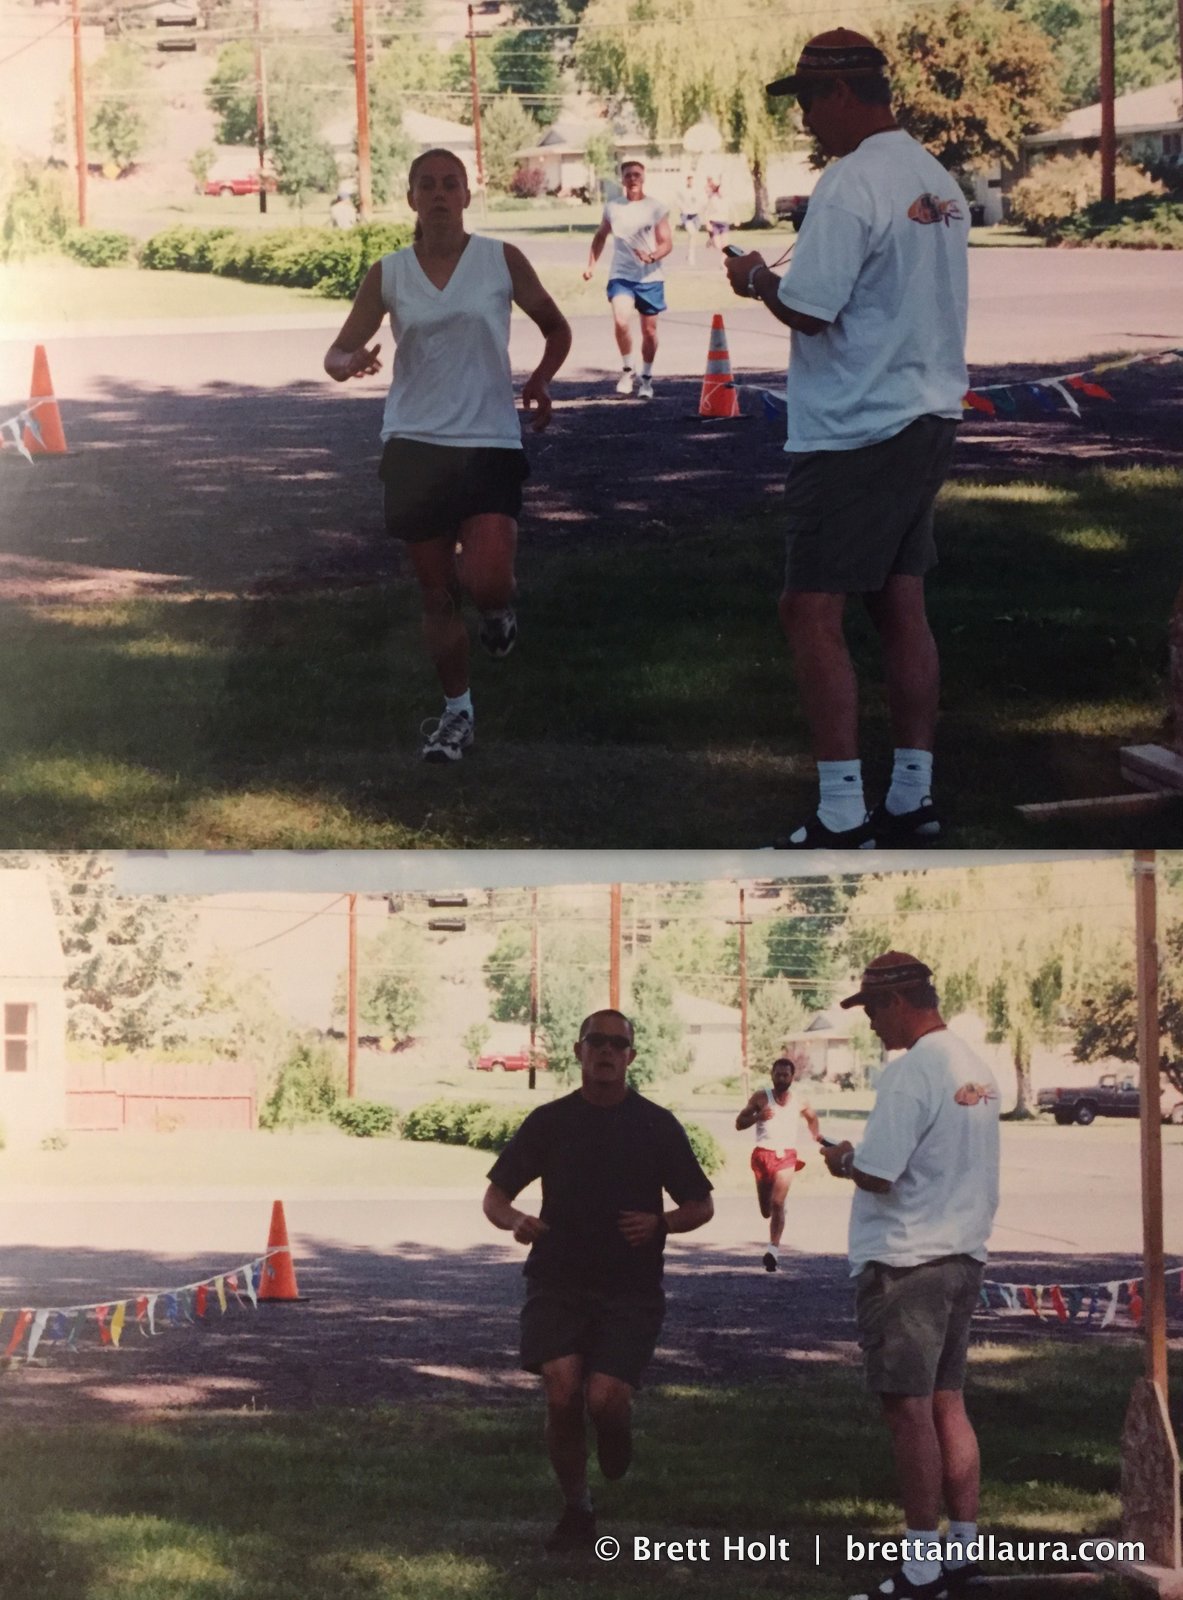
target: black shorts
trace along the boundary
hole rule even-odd
[[[527,458],[520,448],[451,447],[394,437],[385,443],[378,474],[384,485],[384,515],[387,532],[410,543],[457,535],[464,520],[483,514],[496,514],[518,519],[522,503],[522,487],[530,472]]]
[[[885,441],[851,450],[792,453],[786,487],[786,589],[790,591],[853,594],[879,592],[892,574],[923,576],[937,561],[933,530],[934,504],[950,465],[958,422],[925,414]]]
[[[570,1355],[583,1356],[586,1373],[598,1372],[639,1388],[642,1373],[652,1357],[663,1322],[665,1301],[662,1289],[610,1294],[563,1288],[528,1281],[527,1294],[521,1314],[521,1366],[537,1374],[545,1363]]]

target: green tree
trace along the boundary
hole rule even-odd
[[[489,190],[506,193],[520,164],[516,151],[537,143],[538,127],[515,94],[508,94],[492,103],[482,122],[484,170]]]
[[[1095,972],[1090,992],[1076,1001],[1070,1016],[1074,1057],[1081,1062],[1093,1062],[1109,1058],[1130,1062],[1138,1060],[1136,979],[1132,954],[1128,954],[1124,962],[1107,964]],[[1165,959],[1160,962],[1159,987],[1160,1069],[1165,1079],[1182,1094],[1183,1090],[1183,922],[1175,921],[1167,926],[1164,939]]]
[[[67,1029],[71,1038],[101,1046],[132,1050],[169,1049],[186,1041],[200,1000],[190,953],[196,920],[189,901],[175,896],[121,896],[116,892],[110,863],[103,856],[44,853],[33,859],[19,855],[0,859],[3,866],[37,870],[46,876],[66,961]]]
[[[759,976],[788,978],[798,990],[802,1006],[809,1011],[819,1011],[829,1003],[832,981],[835,975],[842,930],[855,883],[848,880],[834,879],[794,884],[788,904],[774,919],[757,929],[750,969]],[[763,948],[762,972],[759,964],[761,944]]]
[[[756,1078],[760,1078],[780,1053],[789,1034],[799,1031],[807,1025],[810,1013],[799,994],[785,978],[778,976],[762,984],[756,989],[749,1005],[748,1020],[749,1062]]]
[[[493,950],[483,965],[485,981],[493,996],[491,1015],[494,1021],[528,1023],[530,1016],[531,983],[530,974],[530,936],[528,930],[516,924],[508,924],[502,928]]]
[[[999,160],[1012,161],[1018,157],[1023,136],[1055,123],[1061,105],[1054,53],[1047,36],[1018,16],[964,0],[925,6],[881,31],[878,41],[887,56],[897,120],[951,172]]]
[[[673,1007],[673,987],[669,976],[654,959],[643,959],[637,963],[631,978],[631,1012],[636,1033],[637,1056],[629,1070],[630,1081],[639,1089],[669,1076],[686,1072],[690,1065],[690,1054],[685,1041],[685,1028]]]
[[[194,179],[195,184],[198,194],[203,192],[217,154],[211,146],[201,146],[194,152],[188,164],[189,170]]]
[[[422,976],[422,944],[418,931],[397,920],[388,924],[374,938],[362,941],[359,949],[357,995],[359,1025],[367,1031],[390,1036],[398,1042],[408,1040],[425,1009]],[[341,973],[336,987],[334,1010],[340,1016],[347,1012],[347,974]]]
[[[403,197],[407,175],[418,146],[403,129],[403,114],[408,104],[419,110],[435,114],[451,115],[451,105],[444,92],[447,56],[429,41],[402,39],[381,52],[367,77],[370,117],[372,190],[379,204]]]
[[[85,74],[87,101],[87,135],[90,148],[103,153],[109,161],[122,169],[135,160],[151,136],[155,121],[147,98],[148,76],[140,50],[132,45],[116,43],[109,46]]]
[[[655,141],[674,138],[705,115],[712,116],[730,147],[746,157],[753,184],[755,224],[769,222],[766,171],[769,155],[792,144],[791,106],[785,99],[769,100],[763,89],[780,64],[794,62],[807,30],[782,0],[759,0],[738,14],[720,10],[711,0],[589,0],[575,48],[575,68],[585,83],[614,103],[630,100],[643,127]]]
[[[207,107],[218,117],[216,138],[219,143],[230,145],[255,143],[257,135],[257,104],[253,48],[249,41],[237,40],[220,48],[214,69],[206,83],[205,94]]]
[[[1100,31],[1096,6],[1080,0],[1001,0],[1002,9],[1027,21],[1051,39],[1057,66],[1058,79],[1066,110],[1096,103],[1100,97]],[[1173,11],[1158,0],[1124,0],[1115,13],[1115,86],[1118,96],[1170,80],[1178,71],[1178,33]]]
[[[491,1028],[487,1022],[481,1022],[470,1025],[462,1037],[462,1047],[471,1067],[475,1065],[483,1051],[485,1045],[491,1036]]]
[[[291,1055],[296,1034],[288,1018],[279,1010],[270,980],[265,974],[241,970],[225,952],[217,951],[197,977],[198,999],[194,1015],[187,1028],[188,1043],[223,1059],[247,1061],[254,1066],[260,1100],[270,1094],[276,1084],[281,1064]]]
[[[719,934],[704,922],[673,921],[654,935],[649,948],[650,959],[670,976],[677,988],[695,996],[726,1005],[737,1004],[738,950],[736,940]]]
[[[336,159],[331,148],[319,133],[315,105],[304,96],[291,89],[274,100],[272,106],[271,148],[280,192],[292,198],[301,211],[312,193],[332,192],[338,180]]]
[[[501,33],[494,42],[491,53],[498,89],[503,94],[519,96],[535,124],[544,127],[553,121],[561,95],[558,62],[551,36],[544,32],[526,31]]]

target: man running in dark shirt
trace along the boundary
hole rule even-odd
[[[607,1480],[622,1478],[631,1460],[631,1401],[660,1334],[664,1311],[662,1281],[664,1237],[700,1228],[713,1216],[712,1188],[675,1116],[628,1087],[627,1069],[635,1057],[633,1024],[617,1010],[603,1010],[584,1019],[574,1051],[583,1071],[579,1090],[532,1111],[491,1168],[483,1209],[490,1222],[532,1247],[524,1268],[528,1288],[521,1318],[521,1366],[541,1376],[546,1399],[548,1453],[567,1506],[546,1547],[554,1552],[593,1547],[595,1524],[587,1477],[585,1414],[593,1421],[600,1469]],[[514,1208],[516,1194],[539,1177],[543,1185],[540,1216]],[[673,1210],[664,1211],[663,1190],[676,1202]]]

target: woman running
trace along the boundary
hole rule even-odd
[[[570,327],[518,248],[464,231],[464,211],[471,201],[465,166],[451,151],[429,150],[413,160],[408,179],[408,201],[417,218],[413,245],[385,256],[369,269],[340,333],[325,357],[325,371],[338,382],[379,372],[378,346],[367,347],[388,312],[397,348],[381,433],[386,530],[404,541],[420,587],[425,638],[445,695],[444,713],[424,728],[423,759],[455,763],[473,742],[474,720],[469,677],[469,638],[461,612],[461,591],[467,591],[481,615],[480,639],[492,657],[506,657],[516,640],[514,557],[523,483],[529,473],[515,401],[508,349],[511,301],[533,319],[545,338],[543,357],[522,388],[522,404],[538,433],[548,425],[552,407],[548,385],[571,349]]]

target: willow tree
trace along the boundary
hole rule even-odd
[[[631,103],[642,126],[656,143],[675,139],[704,116],[714,120],[728,148],[745,156],[753,182],[755,224],[768,224],[767,166],[770,155],[792,143],[791,102],[768,100],[763,86],[794,63],[808,30],[781,0],[755,0],[739,14],[721,13],[712,0],[591,0],[583,14],[575,49],[576,70],[584,83],[612,104]]]

